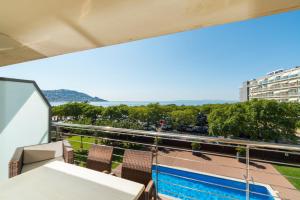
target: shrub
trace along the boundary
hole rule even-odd
[[[240,156],[246,156],[246,148],[244,147],[238,146],[240,147],[236,147],[236,151],[238,152]]]
[[[196,142],[192,142],[191,145],[192,150],[200,150],[201,148],[201,144]]]

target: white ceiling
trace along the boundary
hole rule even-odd
[[[0,0],[0,66],[1,66],[68,53],[110,45],[146,38],[204,27],[238,21],[294,10],[300,8],[300,0]]]

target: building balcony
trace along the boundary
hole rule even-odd
[[[256,87],[270,84],[274,84],[278,83],[279,84],[286,81],[295,81],[299,79],[300,78],[299,75],[294,75],[296,76],[287,77],[271,81],[267,81],[259,83],[260,82],[251,83],[251,81],[249,85],[251,89],[251,87]]]
[[[296,83],[286,85],[282,85],[274,86],[263,88],[253,88],[251,89],[251,93],[257,93],[264,92],[273,91],[286,89],[295,88],[299,88],[300,84],[300,82],[296,82]]]

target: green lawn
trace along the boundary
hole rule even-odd
[[[80,143],[81,141],[80,136],[72,136],[68,138],[68,139],[72,146],[75,151],[77,151],[81,150],[80,147]],[[83,137],[82,140],[83,142],[94,143],[95,141],[95,139],[90,137]],[[83,150],[87,150],[89,149],[91,145],[89,144],[83,143]]]
[[[75,156],[75,161],[81,166],[85,167],[86,157],[88,153],[88,149],[90,148],[91,144],[89,144],[83,143],[83,148],[81,151],[81,137],[79,136],[72,136],[68,138],[68,139],[74,150],[76,155]],[[112,169],[116,168],[116,167],[120,164],[115,162],[122,162],[122,157],[113,155],[113,158]],[[91,137],[82,137],[82,141],[85,142],[91,143],[95,143],[95,139]],[[123,151],[122,151],[115,149],[114,152],[114,154],[119,155],[123,155]]]
[[[90,148],[91,144],[87,144],[83,143],[82,147],[83,147],[81,150],[81,143],[80,145],[81,137],[79,136],[71,136],[73,137],[69,137],[68,139],[74,150],[75,155],[74,156],[75,163],[79,165],[80,166],[85,167],[86,165],[86,157],[88,153],[88,151],[86,151]],[[94,139],[90,137],[82,137],[82,141],[85,142],[94,143]]]
[[[292,184],[299,190],[300,190],[300,168],[294,167],[285,166],[279,165],[273,165],[277,170],[278,171],[283,175],[287,176],[291,176],[299,178],[299,179],[289,178],[287,178],[291,184]]]

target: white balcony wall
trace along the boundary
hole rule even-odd
[[[50,109],[49,105],[42,95],[34,82],[10,79],[6,79],[0,78],[0,181],[4,180],[8,178],[8,163],[17,147],[44,143],[48,143],[49,127],[49,115]]]

